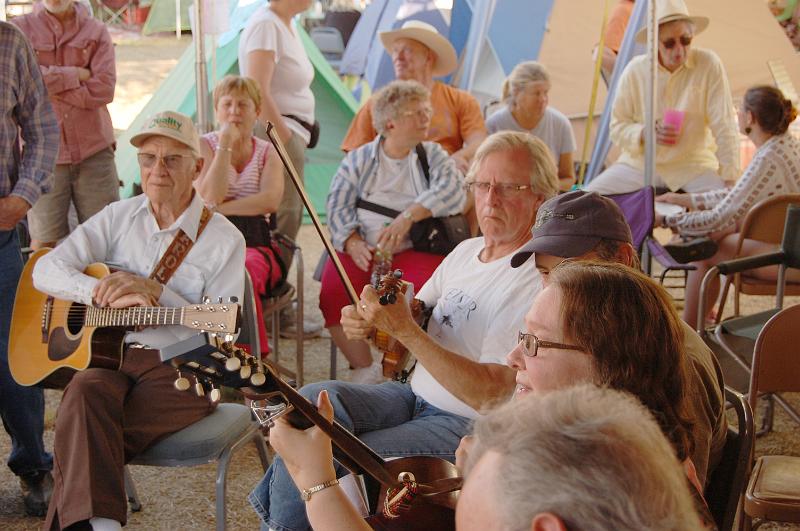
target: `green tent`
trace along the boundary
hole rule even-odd
[[[181,30],[191,31],[190,25],[189,10],[193,0],[152,0],[150,3],[150,11],[146,21],[141,30],[143,35],[148,35],[161,32],[175,32],[177,24],[176,17],[176,6],[180,5],[180,24]]]
[[[321,135],[317,147],[308,151],[305,172],[306,188],[313,203],[324,222],[324,207],[331,180],[343,156],[339,146],[357,109],[358,104],[303,29],[296,25],[309,57],[315,69],[315,77],[311,88],[316,98],[316,116],[321,125]],[[116,163],[119,175],[125,184],[124,195],[131,196],[134,183],[140,181],[135,149],[128,141],[141,126],[148,116],[163,110],[174,110],[194,117],[196,113],[195,78],[194,67],[195,59],[194,46],[189,46],[175,67],[125,133],[119,136]],[[238,48],[239,36],[217,49],[217,72],[213,79],[220,79],[225,75],[238,73]]]

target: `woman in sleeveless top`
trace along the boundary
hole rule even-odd
[[[220,129],[202,136],[201,151],[205,164],[195,185],[199,194],[208,205],[227,217],[244,233],[247,245],[246,268],[252,278],[255,294],[257,318],[262,355],[269,352],[260,299],[281,279],[281,267],[269,235],[270,214],[275,212],[282,198],[284,186],[281,163],[268,142],[255,137],[252,132],[261,106],[261,94],[253,79],[236,76],[225,76],[214,90],[214,109]]]

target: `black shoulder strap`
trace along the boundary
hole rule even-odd
[[[416,152],[418,156],[421,167],[427,183],[430,184],[430,176],[429,165],[426,152],[422,143],[418,143],[415,147]]]

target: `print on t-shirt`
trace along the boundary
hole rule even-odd
[[[469,321],[470,315],[477,307],[477,301],[458,288],[451,288],[440,301],[436,308],[435,317],[443,329],[445,326],[458,329],[464,323]],[[441,328],[436,335],[440,336]]]

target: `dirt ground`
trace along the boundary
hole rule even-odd
[[[210,464],[189,468],[169,468],[132,466],[131,470],[143,505],[141,512],[129,514],[127,530],[206,530],[214,528],[214,495],[215,465]],[[168,73],[191,40],[185,36],[179,40],[172,36],[141,38],[130,32],[114,31],[113,36],[116,44],[118,80],[115,101],[110,107],[116,130],[124,130],[146,103],[151,94]],[[263,474],[255,450],[249,445],[234,454],[228,476],[228,528],[236,530],[254,530],[259,528],[258,519],[246,501],[246,496]],[[7,467],[0,466],[0,529],[9,530],[37,529],[41,526],[41,519],[25,517],[17,481]],[[319,283],[310,279],[323,247],[311,228],[307,226],[302,228],[298,239],[303,251],[305,267],[305,310],[312,320],[322,321],[316,305],[319,293]],[[797,427],[779,410],[775,433],[758,441],[759,449],[800,455]],[[330,363],[328,338],[318,338],[304,342],[306,382],[327,379]],[[54,419],[61,392],[48,390],[46,394],[46,422],[45,445],[52,449]],[[281,362],[290,367],[294,366],[294,341],[280,340]],[[0,431],[0,456],[7,456],[10,450],[10,441],[5,431]],[[766,307],[767,301],[745,297],[745,308]],[[346,377],[346,361],[339,355],[337,377]]]

